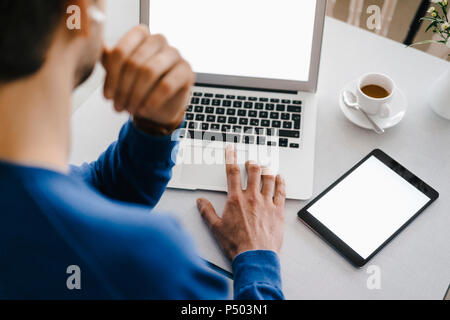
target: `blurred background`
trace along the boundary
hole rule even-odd
[[[382,8],[383,21],[382,22],[382,29],[378,33],[391,39],[406,44],[432,39],[434,34],[430,31],[426,33],[425,30],[429,23],[418,24],[419,18],[425,16],[429,7],[433,5],[430,0],[328,0],[327,15],[365,29],[367,29],[366,22],[370,14],[367,13],[367,8],[371,5],[376,5]],[[450,61],[448,56],[450,49],[442,45],[431,45],[430,44],[417,46],[416,48],[443,59]]]

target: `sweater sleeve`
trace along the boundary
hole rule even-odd
[[[284,297],[282,290],[279,259],[276,253],[272,251],[248,251],[237,256],[234,260],[232,265],[234,276],[234,298],[237,300],[282,300]]]
[[[79,177],[106,196],[121,201],[145,205],[152,208],[156,206],[166,188],[171,177],[172,169],[175,164],[178,146],[177,139],[171,136],[159,137],[149,135],[137,129],[129,120],[121,130],[118,141],[112,144],[100,157],[97,161],[77,167],[71,166],[71,175]]]

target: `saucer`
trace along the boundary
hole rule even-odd
[[[383,118],[377,115],[371,117],[381,128],[386,129],[392,128],[401,122],[406,114],[408,105],[406,96],[403,91],[396,87],[396,92],[393,98],[393,100],[389,103],[391,107],[391,116],[387,118]],[[372,126],[361,111],[347,107],[344,102],[342,95],[344,91],[350,91],[355,93],[358,83],[358,79],[349,83],[344,87],[340,93],[339,98],[339,105],[342,111],[349,121],[350,121],[356,125],[365,129],[373,130]]]

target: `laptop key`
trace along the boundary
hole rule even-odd
[[[244,136],[243,139],[243,143],[246,144],[254,144],[255,142],[255,137],[253,136]]]
[[[259,117],[265,119],[269,118],[268,117],[268,112],[264,111],[260,111],[259,113]]]
[[[244,108],[248,109],[252,109],[253,107],[253,102],[245,102],[244,104]]]
[[[291,104],[291,100],[283,99],[282,102],[284,104]]]
[[[224,99],[225,97],[225,95],[221,94],[217,94],[216,93],[215,98],[220,99]]]
[[[278,120],[280,116],[278,112],[271,112],[270,114],[270,118],[274,120]]]
[[[215,99],[212,101],[212,105],[215,106],[220,106],[221,104],[221,100]]]
[[[189,105],[186,111],[188,112],[192,112],[194,108],[192,105]]]
[[[229,117],[228,120],[228,124],[237,124],[238,118],[236,117]]]
[[[217,108],[216,110],[216,114],[220,115],[224,115],[225,113],[225,109],[223,108]]]
[[[299,131],[287,130],[279,130],[279,134],[278,132],[279,137],[290,138],[300,138],[300,133]]]
[[[213,98],[214,96],[214,95],[210,93],[206,93],[204,96],[207,98]]]
[[[191,104],[199,104],[200,103],[200,99],[196,97],[195,97],[191,99]]]
[[[288,113],[282,113],[281,115],[281,119],[284,120],[290,120],[290,114]]]
[[[206,107],[205,109],[205,113],[209,114],[213,114],[214,112],[214,108],[212,107]]]
[[[233,104],[233,106],[237,108],[241,108],[242,106],[242,102],[240,101],[235,101]]]
[[[244,127],[244,134],[249,135],[253,134],[254,132],[254,128],[252,127]]]
[[[286,129],[292,129],[293,125],[292,126],[292,122],[285,121],[284,123],[283,121],[283,128]]]
[[[218,122],[221,123],[226,123],[226,117],[224,116],[219,116],[218,118]]]
[[[211,100],[206,98],[205,98],[201,100],[201,104],[206,106],[211,104]]]
[[[269,146],[276,147],[277,145],[277,143],[272,141],[268,141],[267,144]]]
[[[215,122],[216,122],[216,116],[210,115],[208,115],[206,119],[206,121],[210,123]]]
[[[228,100],[223,100],[222,105],[222,106],[227,107],[231,107],[232,103],[232,101]]]
[[[260,98],[259,101],[262,102],[269,102],[269,99],[267,98]]]
[[[256,97],[249,97],[248,100],[250,101],[254,101],[252,102],[258,101],[258,98]]]
[[[244,96],[238,96],[237,99],[243,101],[245,101],[247,98]]]
[[[300,113],[302,112],[302,108],[299,106],[289,105],[291,106],[288,106],[287,110],[289,111],[287,112]]]
[[[207,123],[202,123],[201,127],[203,131],[205,131],[209,130],[209,124]]]
[[[203,114],[197,114],[195,118],[195,120],[200,122],[205,121],[205,115]]]
[[[270,127],[270,120],[262,120],[261,122],[261,126],[266,127]]]
[[[231,126],[226,124],[223,124],[221,127],[221,131],[224,132],[230,132],[231,130]]]
[[[290,146],[290,148],[297,149],[301,148],[300,147],[299,144],[293,143],[291,143]]]
[[[223,140],[229,143],[240,143],[241,139],[241,136],[236,134],[226,134],[225,136],[225,140]]]
[[[261,136],[258,136],[257,139],[257,144],[260,145],[266,145],[266,138]]]
[[[294,127],[294,129],[299,130],[300,130],[301,126],[301,116],[299,115],[293,115]]]
[[[242,128],[243,130],[242,126],[233,126],[233,128],[232,128],[234,133],[242,133]]]
[[[191,129],[197,129],[198,127],[198,123],[194,122],[190,122],[188,125],[188,128]]]
[[[236,115],[236,109],[234,109],[230,108],[229,110],[228,108],[226,114],[230,116],[232,116]]]
[[[196,97],[202,97],[203,95],[203,93],[199,92],[194,92],[193,96],[194,95]]]
[[[258,112],[253,110],[250,110],[248,115],[250,116],[248,117],[254,118],[258,117]]]
[[[299,100],[291,102],[295,105],[302,105],[302,101],[297,101]]]
[[[288,139],[282,138],[280,138],[279,141],[279,146],[282,147],[288,147],[289,142]]]
[[[196,113],[203,113],[204,109],[204,107],[202,106],[196,106],[194,109]]]
[[[271,111],[275,110],[275,105],[270,103],[268,104],[266,104],[265,108],[267,111]]]
[[[211,124],[211,126],[210,126],[212,131],[219,131],[220,129],[220,125],[218,124]]]
[[[275,103],[279,103],[280,101],[280,99],[271,99],[270,102]]]
[[[190,121],[194,119],[194,114],[191,113],[187,113],[186,116],[186,120]]]
[[[273,121],[272,122],[272,127],[275,128],[281,128],[281,121],[275,120]]]
[[[239,120],[239,124],[242,125],[248,125],[249,121],[249,119],[247,118],[240,118]]]
[[[247,110],[241,109],[239,110],[238,111],[238,116],[242,117],[246,117],[247,115]]]
[[[237,99],[236,98],[236,96],[232,95],[228,95],[227,94],[226,99],[233,100]]]
[[[255,105],[255,109],[259,110],[263,110],[264,108],[264,104],[262,103],[256,103]]]
[[[259,119],[250,119],[250,125],[255,126],[259,126]]]
[[[276,108],[277,111],[281,112],[285,112],[286,110],[286,106],[282,104],[278,104]]]
[[[255,134],[258,135],[265,135],[265,129],[263,128],[259,128],[261,127],[255,129]]]

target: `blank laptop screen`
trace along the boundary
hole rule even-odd
[[[316,0],[166,0],[150,0],[150,32],[164,34],[172,45],[179,49],[184,57],[190,62],[195,72],[212,74],[298,81],[309,81],[309,76],[315,17]]]

